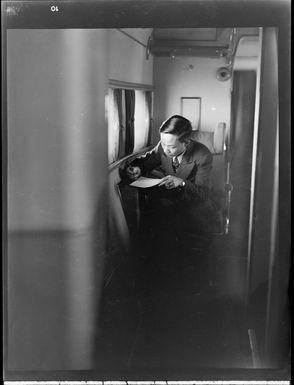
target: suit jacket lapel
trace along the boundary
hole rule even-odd
[[[191,156],[191,147],[192,146],[188,145],[187,149],[183,156],[182,160],[177,170],[176,175],[176,176],[186,180],[195,165]]]
[[[167,173],[169,175],[175,175],[172,165],[172,159],[167,156],[164,154],[162,154],[162,160],[161,160],[163,168]]]

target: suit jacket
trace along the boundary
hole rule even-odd
[[[160,142],[150,151],[144,155],[134,160],[131,165],[140,167],[143,175],[157,177],[161,178],[168,175],[174,175],[184,180],[186,184],[184,188],[180,189],[181,195],[181,199],[185,201],[202,201],[209,198],[211,188],[210,175],[212,167],[212,155],[206,146],[196,141],[190,140],[181,162],[176,172],[174,172],[172,165],[172,159],[165,154],[160,143]]]

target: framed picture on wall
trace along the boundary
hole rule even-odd
[[[200,130],[201,116],[201,98],[199,97],[181,97],[181,115],[188,119],[191,122],[193,130]]]

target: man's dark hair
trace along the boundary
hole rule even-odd
[[[179,141],[181,142],[185,142],[189,137],[192,131],[192,127],[190,121],[182,116],[178,115],[174,115],[171,117],[163,122],[159,129],[160,134],[161,133],[167,133],[172,134],[177,136]]]

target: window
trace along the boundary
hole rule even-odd
[[[151,114],[150,108],[148,104],[148,98],[146,98],[146,91],[136,90],[135,93],[135,101],[136,99],[135,108],[135,114],[134,121],[135,125],[134,146],[134,152],[138,151],[146,146],[148,143],[150,124],[150,112]]]
[[[151,133],[152,111],[152,91],[148,90],[136,89],[109,88],[106,100],[106,104],[108,123],[108,152],[110,164],[124,157],[140,150],[150,145]]]
[[[106,101],[107,112],[108,124],[108,150],[109,164],[117,160],[119,153],[119,140],[121,128],[121,122],[119,114],[119,107],[118,98],[121,96],[119,90],[109,89]]]

